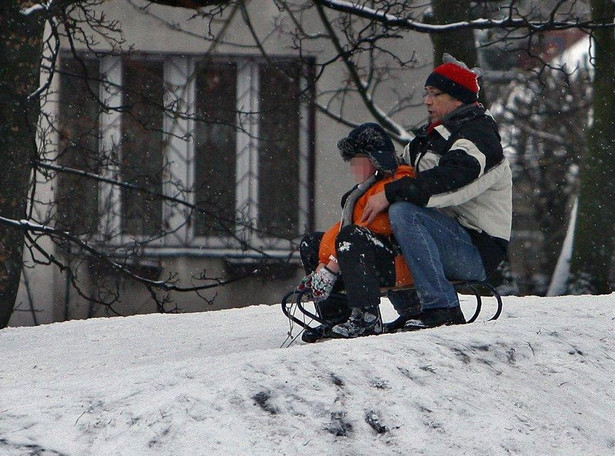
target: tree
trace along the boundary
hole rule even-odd
[[[473,30],[469,28],[462,28],[462,29],[443,34],[431,34],[430,36],[434,45],[434,65],[442,62],[442,56],[445,52],[453,55],[457,59],[465,63],[471,68],[477,66],[478,60],[477,56],[476,43]],[[433,2],[433,12],[426,18],[435,24],[442,25],[471,21],[473,18],[472,2],[469,0],[457,0],[451,1],[437,0]]]
[[[576,294],[585,293],[608,293],[612,291],[609,285],[609,272],[614,250],[615,224],[615,183],[612,178],[615,167],[615,84],[615,37],[612,29],[604,28],[595,31],[592,35],[595,48],[592,51],[594,64],[592,124],[586,133],[586,148],[581,165],[581,185],[579,197],[579,205],[571,265],[571,279],[569,285],[569,291]],[[593,21],[613,22],[615,15],[615,3],[607,0],[590,0]]]
[[[3,25],[0,29],[0,120],[0,148],[3,152],[0,167],[0,218],[12,220],[19,220],[27,217],[27,195],[31,173],[31,161],[34,155],[39,111],[38,96],[41,55],[41,46],[43,39],[44,22],[32,16],[20,16],[18,3],[10,1],[0,4],[0,21]],[[12,312],[19,285],[25,231],[0,223],[0,328],[6,325]]]
[[[146,201],[170,196],[153,190],[160,182],[134,175],[131,183],[98,171],[100,163],[93,160],[87,170],[45,160],[45,128],[54,129],[53,119],[40,119],[39,106],[48,94],[51,78],[57,75],[57,60],[62,40],[80,64],[81,74],[88,75],[84,88],[99,76],[87,73],[87,64],[76,52],[75,41],[91,49],[91,34],[120,41],[118,24],[106,21],[104,15],[105,2],[86,0],[65,0],[48,3],[32,1],[12,0],[0,6],[0,20],[6,25],[0,32],[2,51],[0,74],[2,93],[0,141],[10,160],[3,164],[0,178],[0,237],[3,263],[0,278],[0,328],[6,325],[13,309],[25,239],[29,251],[43,262],[56,266],[65,271],[73,286],[79,289],[74,262],[84,255],[97,259],[112,269],[141,282],[164,310],[168,291],[195,291],[224,282],[221,278],[201,276],[199,285],[188,287],[177,286],[173,278],[152,279],[131,270],[128,264],[117,261],[80,233],[64,229],[55,216],[53,203],[44,215],[33,214],[38,179],[48,180],[58,173],[82,180],[94,180],[137,193]],[[412,137],[411,130],[415,125],[403,116],[414,104],[412,92],[401,93],[393,106],[384,107],[378,103],[379,93],[400,69],[412,68],[417,63],[411,50],[403,53],[391,45],[410,32],[434,35],[436,43],[446,43],[452,34],[465,37],[477,30],[504,30],[508,40],[513,31],[529,37],[546,30],[580,28],[589,32],[613,33],[612,15],[608,20],[599,15],[590,18],[580,15],[565,1],[556,2],[545,15],[533,16],[533,12],[522,13],[516,8],[517,2],[504,2],[508,6],[500,17],[484,18],[468,12],[469,2],[459,2],[459,9],[447,7],[451,2],[433,2],[433,19],[425,18],[426,6],[396,1],[355,3],[321,0],[312,2],[274,2],[279,12],[276,33],[292,42],[299,56],[309,55],[316,49],[333,49],[319,58],[304,90],[315,90],[316,83],[328,70],[343,68],[345,76],[334,90],[321,90],[316,93],[315,104],[320,111],[336,122],[351,125],[360,120],[348,118],[347,111],[355,100],[360,100],[374,119],[385,127],[397,141],[404,142]],[[195,10],[191,20],[205,21],[203,39],[213,47],[224,38],[229,21],[241,19],[252,39],[251,48],[270,60],[265,42],[271,37],[259,35],[244,1],[158,0],[134,5],[137,10],[147,15],[150,3]],[[103,99],[92,97],[102,111],[127,112],[128,106],[116,106]],[[204,209],[182,199],[182,189],[178,186],[178,196],[171,203],[198,212]],[[51,238],[65,255],[61,259],[41,243],[42,238]],[[462,50],[456,47],[457,57],[472,64],[474,45]],[[98,297],[101,303],[112,304],[118,291],[111,287],[105,297]],[[133,106],[145,106],[152,101],[136,92]],[[135,116],[138,125],[158,133],[159,127]],[[119,247],[128,252],[138,252],[141,245],[135,243]],[[177,111],[172,101],[167,108],[175,115],[192,115]],[[278,66],[277,73],[291,80],[292,74]],[[446,12],[462,11],[462,16],[446,18]],[[494,2],[472,2],[485,8]],[[223,228],[226,220],[218,218],[216,223]]]

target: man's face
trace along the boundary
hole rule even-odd
[[[424,103],[428,109],[430,123],[433,123],[441,121],[443,117],[464,104],[450,95],[441,91],[441,90],[431,86],[426,86],[425,88]]]

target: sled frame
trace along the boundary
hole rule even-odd
[[[307,298],[309,290],[305,289],[301,291],[295,290],[290,291],[283,296],[281,304],[282,311],[289,320],[308,330],[315,328],[304,320],[295,316],[296,310],[311,320],[330,328],[332,325],[314,312],[307,309],[304,305],[304,297]],[[457,292],[465,295],[464,291],[468,291],[476,298],[476,306],[474,312],[470,318],[466,320],[466,325],[475,322],[481,313],[483,304],[480,290],[485,289],[496,299],[497,305],[496,311],[487,321],[492,321],[497,320],[501,314],[503,306],[501,296],[495,287],[488,282],[484,281],[453,281],[452,284]],[[380,289],[380,296],[385,297],[389,291],[397,291],[412,290],[414,287],[388,287]],[[342,291],[339,295],[345,295]]]

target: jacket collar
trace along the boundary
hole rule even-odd
[[[461,106],[448,114],[440,121],[426,125],[423,129],[427,135],[431,134],[436,126],[443,125],[447,130],[451,131],[455,130],[459,125],[469,120],[472,120],[481,117],[485,115],[485,109],[482,104],[478,103],[468,104]]]

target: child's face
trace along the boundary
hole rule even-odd
[[[357,183],[360,183],[364,181],[376,172],[376,169],[371,160],[367,156],[363,155],[357,155],[350,159],[350,163],[351,171]]]

